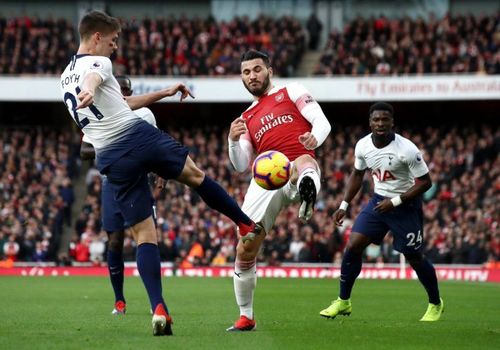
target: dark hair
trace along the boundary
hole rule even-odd
[[[81,40],[86,40],[95,33],[99,32],[106,35],[111,33],[115,31],[119,31],[121,27],[119,22],[117,18],[112,17],[102,12],[98,11],[91,11],[85,15],[80,22],[79,27],[79,32]]]
[[[122,76],[115,76],[115,77],[117,81],[120,85],[121,86],[122,84],[120,83],[124,82],[130,90],[131,88],[131,82],[129,77],[124,75],[120,75]]]
[[[385,111],[389,112],[392,117],[394,113],[394,111],[393,106],[385,102],[377,102],[371,106],[369,110],[369,115],[371,116],[374,111]]]
[[[240,63],[251,60],[256,59],[262,59],[266,66],[266,67],[270,67],[270,59],[268,55],[266,53],[252,49],[245,52],[241,57]]]

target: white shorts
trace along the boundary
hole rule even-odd
[[[242,211],[252,219],[255,223],[261,223],[267,233],[271,230],[281,209],[291,204],[299,201],[300,197],[296,185],[292,185],[290,181],[283,187],[277,190],[266,190],[262,188],[252,179],[249,186],[243,202]]]

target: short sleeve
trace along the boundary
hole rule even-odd
[[[362,150],[363,147],[362,146],[360,142],[358,142],[355,147],[355,156],[354,167],[358,170],[365,170],[367,167]]]
[[[408,167],[412,175],[416,178],[423,176],[429,172],[428,168],[423,158],[422,152],[411,142],[409,142],[409,146],[406,153],[408,154],[406,156]]]
[[[89,60],[88,66],[86,70],[85,75],[91,73],[95,73],[99,74],[104,82],[112,76],[112,64],[110,59],[106,57],[100,56],[94,56],[92,60]]]

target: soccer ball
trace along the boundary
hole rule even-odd
[[[281,188],[288,182],[290,175],[290,161],[284,154],[278,151],[271,150],[262,153],[255,158],[252,168],[253,177],[256,183],[261,187],[267,190],[275,190]]]

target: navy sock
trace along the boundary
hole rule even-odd
[[[352,289],[355,281],[361,270],[362,264],[362,257],[360,254],[356,254],[350,251],[346,250],[342,262],[341,266],[340,285],[340,293],[339,297],[344,300],[350,299]]]
[[[243,213],[234,199],[230,197],[226,191],[216,182],[211,179],[207,176],[205,176],[204,181],[195,190],[205,202],[207,205],[225,215],[234,221],[237,225],[241,223],[247,225],[251,225],[251,220],[247,215]]]
[[[162,302],[165,306],[162,295],[161,272],[160,255],[157,245],[150,243],[141,243],[137,249],[137,267],[140,275],[148,294],[153,312],[158,304]]]
[[[440,298],[437,279],[435,270],[432,264],[427,258],[423,258],[420,264],[411,265],[415,271],[420,281],[426,290],[429,298],[429,303],[436,304],[440,304]]]
[[[125,302],[125,298],[123,293],[124,277],[124,264],[121,252],[117,252],[110,250],[108,250],[107,258],[109,274],[112,286],[114,291],[115,297],[115,302],[120,300]]]

